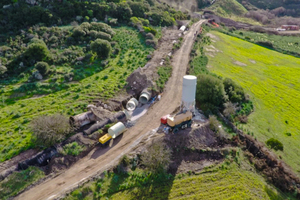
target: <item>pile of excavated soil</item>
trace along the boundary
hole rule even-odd
[[[179,42],[178,41],[179,39],[182,35],[180,30],[179,30],[175,27],[176,28],[167,29],[163,29],[162,32],[162,37],[158,42],[158,47],[154,52],[151,59],[145,66],[139,68],[132,73],[127,79],[128,85],[127,92],[132,95],[139,95],[143,89],[148,88],[155,86],[155,82],[158,78],[157,69],[158,66],[162,66],[166,65],[166,61],[165,63],[166,58],[170,57],[174,54],[173,47],[173,41]]]

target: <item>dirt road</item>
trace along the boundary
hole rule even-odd
[[[15,198],[20,200],[29,199],[35,200],[42,199],[53,199],[57,198],[62,194],[76,186],[83,181],[97,173],[100,173],[106,170],[117,162],[121,157],[123,155],[129,152],[133,147],[137,145],[142,138],[150,131],[160,125],[160,117],[172,112],[176,107],[180,105],[181,100],[182,80],[188,66],[189,56],[194,40],[194,35],[199,29],[204,20],[201,20],[193,25],[185,36],[182,46],[173,56],[172,63],[173,69],[173,73],[166,86],[164,94],[160,101],[159,101],[139,120],[135,126],[129,129],[119,142],[115,143],[111,148],[101,149],[96,148],[70,168],[52,179],[44,182],[19,195]]]

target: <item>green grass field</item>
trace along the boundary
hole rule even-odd
[[[101,60],[97,60],[91,65],[84,66],[84,71],[90,74],[85,73],[83,80],[66,83],[64,87],[61,85],[56,85],[58,91],[45,96],[42,95],[38,96],[27,95],[18,100],[7,101],[14,90],[21,86],[18,84],[12,84],[4,87],[0,93],[0,162],[8,159],[33,146],[31,139],[31,133],[28,127],[30,121],[34,118],[40,115],[47,115],[55,113],[62,113],[68,116],[74,115],[85,111],[87,105],[94,100],[111,98],[121,89],[125,86],[127,77],[136,69],[145,65],[147,61],[146,56],[153,51],[153,48],[145,45],[143,37],[135,29],[127,27],[115,29],[116,33],[113,40],[118,42],[121,50],[117,57],[109,59],[108,67],[104,69],[100,64]]]
[[[69,200],[74,199],[132,199],[190,199],[264,199],[285,199],[286,197],[279,193],[273,188],[267,185],[267,184],[261,176],[250,170],[251,167],[245,162],[239,166],[234,162],[227,161],[222,164],[210,168],[204,169],[201,173],[195,174],[190,173],[173,176],[157,177],[155,178],[144,175],[143,171],[139,170],[131,172],[127,175],[120,175],[113,173],[106,174],[104,178],[87,184],[68,195],[65,199]]]
[[[39,168],[30,166],[28,169],[19,172],[15,172],[2,181],[0,181],[0,195],[1,199],[7,199],[10,197],[14,196],[20,192],[22,190],[29,186],[29,185],[34,183],[45,176],[44,172],[39,169]]]
[[[223,34],[219,32],[210,32],[218,37],[212,45],[220,51],[213,57],[209,56],[209,61],[208,66],[209,70],[218,75],[223,77],[227,77],[232,79],[241,85],[251,97],[252,101],[254,102],[255,112],[249,116],[249,122],[245,125],[238,126],[247,133],[252,131],[255,137],[260,141],[264,142],[270,138],[275,138],[281,141],[284,146],[284,152],[278,151],[277,154],[282,156],[282,159],[300,174],[300,116],[299,117],[300,109],[300,59],[273,51],[228,35]],[[291,137],[286,134],[291,132]]]
[[[248,40],[254,43],[259,41],[272,43],[273,47],[279,51],[280,52],[285,53],[283,52],[290,53],[296,53],[300,54],[300,46],[299,37],[297,36],[287,36],[277,35],[264,33],[260,33],[248,31],[235,30],[237,31],[229,32],[229,36],[230,35],[246,40]]]

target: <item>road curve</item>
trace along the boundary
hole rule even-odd
[[[119,142],[110,148],[104,149],[100,149],[96,148],[93,150],[86,156],[73,165],[68,169],[51,179],[47,180],[36,186],[20,194],[15,198],[20,200],[29,199],[37,200],[42,199],[53,199],[57,198],[62,194],[75,187],[83,181],[92,176],[98,173],[100,173],[108,169],[118,161],[121,156],[129,152],[146,134],[146,133],[160,125],[160,117],[169,113],[173,112],[176,107],[180,105],[181,99],[181,94],[183,77],[186,73],[189,60],[189,55],[194,42],[194,35],[199,29],[204,20],[201,20],[193,25],[185,36],[181,47],[173,56],[172,62],[173,70],[172,75],[166,85],[164,93],[160,101],[154,104],[152,108],[147,113],[147,114],[141,117],[134,127],[130,128]]]

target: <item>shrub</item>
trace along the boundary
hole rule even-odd
[[[112,37],[115,33],[111,28],[110,26],[104,23],[96,22],[92,22],[90,23],[91,25],[90,30],[100,31],[110,34]]]
[[[234,115],[236,111],[236,109],[233,103],[231,102],[227,102],[224,104],[224,108],[223,113],[227,118],[230,118],[230,116]]]
[[[118,19],[114,18],[109,20],[109,24],[113,26],[117,26],[118,24]]]
[[[132,11],[132,15],[138,17],[144,17],[144,14],[150,10],[150,8],[149,4],[142,2],[133,2],[129,1],[128,3]]]
[[[265,41],[259,41],[255,43],[257,44],[268,48],[273,49],[274,47],[272,43],[273,42]]]
[[[0,66],[0,75],[5,73],[7,70],[7,68],[5,66],[1,65]]]
[[[154,28],[150,27],[143,26],[144,31],[148,33],[153,33],[151,34],[156,35],[157,33],[157,32]]]
[[[99,32],[96,33],[95,38],[97,39],[101,39],[109,41],[111,40],[111,35],[108,34],[104,32],[99,31]]]
[[[292,134],[288,132],[286,134],[287,136],[291,136]]]
[[[266,141],[266,144],[271,148],[277,151],[278,150],[284,151],[283,150],[283,145],[279,140],[272,138],[270,138],[270,139]]]
[[[56,36],[52,36],[49,38],[49,42],[53,44],[57,42],[58,42],[58,38]]]
[[[33,61],[42,61],[48,59],[50,55],[50,53],[46,45],[43,41],[38,41],[40,42],[34,42],[30,44],[24,53],[25,59],[30,62]]]
[[[71,155],[76,156],[80,154],[84,149],[84,147],[80,146],[77,142],[73,142],[68,144],[67,144],[64,146],[62,151],[60,152],[64,155]]]
[[[146,39],[154,40],[152,39],[154,39],[154,35],[151,33],[147,33],[146,35]]]
[[[223,82],[225,91],[228,96],[229,100],[234,103],[236,102],[240,102],[245,100],[245,94],[243,88],[235,83],[232,79],[226,78]]]
[[[91,28],[92,27],[90,23],[86,22],[83,22],[80,26],[80,27],[83,31],[88,32]]]
[[[76,27],[73,31],[72,37],[73,36],[75,38],[79,38],[85,36],[86,34],[86,32],[80,27]]]
[[[154,48],[156,48],[157,44],[157,42],[158,41],[154,40],[147,39],[146,41],[146,45],[148,45]]]
[[[35,68],[43,75],[47,75],[50,71],[50,67],[49,67],[48,63],[44,62],[39,62],[35,64]]]
[[[72,131],[68,118],[63,115],[59,114],[55,114],[50,116],[43,115],[36,118],[31,121],[30,126],[31,130],[33,133],[33,140],[36,145],[44,147],[48,147],[65,138],[65,136],[71,132]]]
[[[108,41],[100,39],[96,39],[95,41],[91,42],[91,48],[93,52],[97,53],[98,56],[104,58],[108,58],[112,48],[111,49],[111,45]]]
[[[212,131],[217,132],[218,132],[220,124],[216,116],[214,115],[210,115],[209,118],[209,126]]]
[[[197,79],[197,84],[196,99],[199,104],[209,103],[217,107],[222,106],[224,102],[227,98],[225,94],[224,86],[222,80],[211,75],[199,75]]]
[[[141,159],[142,164],[146,166],[146,168],[155,173],[156,172],[166,171],[168,169],[171,159],[171,151],[167,145],[161,141],[159,142],[153,143],[147,150],[147,151],[142,154]]]

